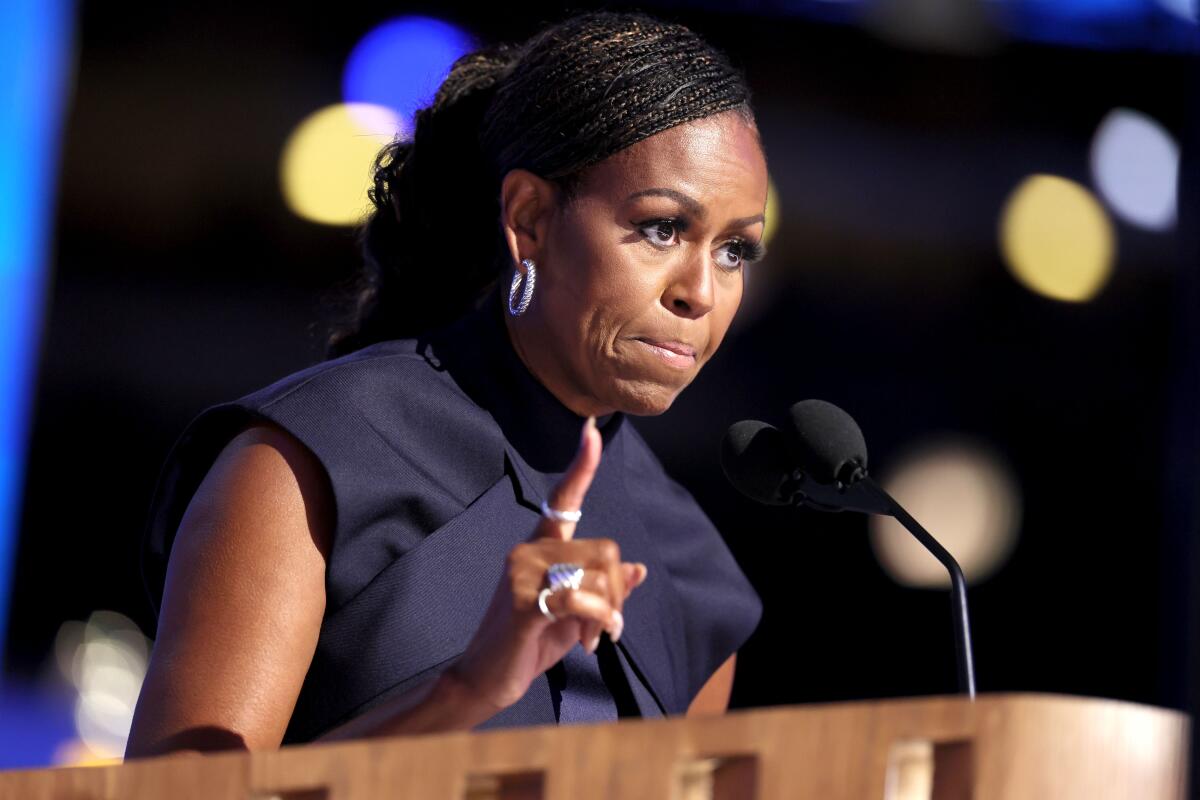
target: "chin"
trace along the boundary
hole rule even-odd
[[[619,395],[612,405],[624,413],[637,416],[657,416],[668,410],[684,387],[668,387],[661,384],[640,382],[635,384],[622,386]]]

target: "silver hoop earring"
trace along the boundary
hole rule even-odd
[[[513,316],[519,316],[526,311],[532,298],[536,279],[536,268],[535,263],[532,259],[526,258],[521,262],[526,268],[524,284],[519,303],[514,308],[514,302],[517,292],[517,288],[521,281],[522,273],[515,268],[511,284],[508,301],[508,311]]]

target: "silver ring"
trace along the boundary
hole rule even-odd
[[[548,589],[551,593],[567,589],[575,590],[580,588],[584,574],[583,566],[575,563],[554,563],[549,566],[546,573],[546,581],[548,585]]]
[[[538,605],[541,612],[552,622],[557,622],[558,619],[549,609],[546,602],[547,597],[552,594],[552,590],[549,588],[543,588],[539,594],[538,599]]]
[[[582,518],[582,510],[566,511],[562,511],[551,508],[546,500],[543,500],[541,504],[541,512],[543,517],[557,521],[576,523]]]

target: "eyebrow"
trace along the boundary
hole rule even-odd
[[[656,187],[634,192],[626,200],[631,200],[644,196],[662,196],[674,200],[696,217],[703,218],[706,214],[706,209],[700,202],[686,194],[673,189],[662,187]],[[764,214],[758,214],[747,217],[739,218],[731,221],[731,227],[742,227],[764,221]]]

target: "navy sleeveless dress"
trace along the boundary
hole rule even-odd
[[[538,520],[540,505],[576,453],[583,419],[564,406],[528,371],[513,349],[504,323],[503,297],[494,290],[482,306],[422,338],[384,341],[297,372],[239,399],[207,408],[188,424],[166,458],[152,499],[142,549],[142,570],[151,602],[159,609],[172,541],[186,506],[221,449],[248,422],[265,419],[284,427],[314,453],[329,475],[335,503],[335,529],[326,573],[326,609],[317,646],[283,742],[307,742],[452,663],[465,650],[491,598],[510,548],[529,537]],[[761,618],[761,602],[711,522],[684,488],[673,480],[622,412],[598,419],[604,446],[599,468],[585,500],[575,538],[608,537],[619,543],[623,560],[648,564],[648,577],[624,604],[625,630],[615,646],[604,634],[598,652],[590,657],[578,643],[564,660],[534,681],[521,700],[478,727],[482,728],[681,714],[715,670],[747,640]]]

